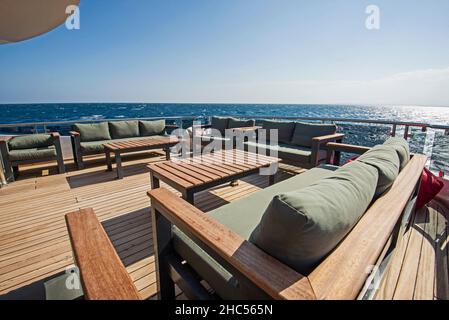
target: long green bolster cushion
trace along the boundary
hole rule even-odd
[[[264,121],[262,125],[263,129],[267,130],[266,134],[266,139],[270,141],[270,133],[268,130],[277,130],[278,134],[278,141],[281,143],[290,143],[293,133],[295,127],[295,123],[293,122],[288,122],[268,121]]]
[[[386,191],[393,183],[397,177],[399,173],[399,169],[400,165],[398,154],[393,146],[385,145],[377,145],[359,157],[357,160],[366,164],[370,165],[374,167],[378,170],[379,177],[375,194],[376,197],[380,195]]]
[[[165,132],[165,128],[166,124],[165,120],[155,120],[151,121],[139,121],[139,128],[140,136],[144,136],[163,135]]]
[[[139,125],[137,120],[131,120],[129,121],[117,121],[109,122],[109,128],[112,139],[121,139],[125,138],[138,137],[139,135]]]
[[[255,126],[255,120],[240,120],[233,118],[229,118],[228,124],[227,128],[230,129],[235,128],[250,127]]]
[[[225,134],[225,130],[228,128],[229,118],[221,117],[212,117],[211,120],[211,128],[217,130],[223,135]]]
[[[349,232],[363,214],[373,199],[378,177],[377,169],[361,162],[353,162],[338,169],[330,176],[319,181],[313,185],[296,191],[279,194],[274,197],[265,211],[261,220],[250,236],[250,241],[269,254],[303,274],[308,274],[326,255],[330,253]]]
[[[410,159],[410,152],[409,145],[405,139],[400,137],[391,137],[386,142],[385,140],[384,145],[388,145],[394,148],[396,151],[398,155],[400,162],[400,171],[407,165]]]
[[[51,146],[53,143],[53,139],[51,135],[47,134],[32,134],[28,135],[19,136],[11,138],[8,142],[8,146],[10,150],[28,149],[37,148],[41,148]]]
[[[312,145],[312,138],[321,136],[330,135],[335,133],[337,129],[336,125],[332,124],[327,124],[305,123],[299,122],[296,123],[292,138],[291,143],[302,146],[311,147]]]
[[[50,159],[56,157],[57,154],[54,145],[49,147],[38,148],[20,149],[10,150],[8,156],[11,161],[37,160],[42,159]]]
[[[109,127],[107,122],[102,122],[100,123],[82,124],[78,123],[74,124],[73,129],[80,133],[80,138],[81,142],[97,141],[104,140],[110,140],[111,138],[109,131]]]

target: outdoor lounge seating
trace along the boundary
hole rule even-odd
[[[313,168],[326,159],[326,153],[322,146],[329,142],[341,142],[345,134],[336,133],[337,127],[333,124],[323,124],[294,122],[264,121],[261,128],[266,130],[265,134],[266,138],[264,141],[255,141],[249,140],[244,143],[246,150],[270,155],[271,152],[277,151],[277,156],[282,159],[284,163],[298,165],[304,168]],[[277,130],[278,134],[278,144],[270,144],[270,130]]]
[[[396,141],[370,150],[358,160],[339,168],[323,166],[311,170],[205,214],[164,188],[156,189],[149,192],[152,202],[154,234],[160,285],[160,298],[173,299],[173,280],[170,276],[174,264],[186,261],[182,266],[197,275],[188,279],[175,279],[177,284],[196,299],[195,292],[202,296],[201,285],[193,279],[199,278],[206,281],[220,298],[237,299],[258,299],[265,298],[288,299],[353,299],[363,297],[369,278],[368,268],[375,266],[384,271],[388,259],[383,259],[393,251],[407,225],[427,157],[415,154],[411,159],[398,156],[408,154],[408,149],[404,149],[405,141]]]
[[[104,153],[104,144],[112,142],[160,138],[167,135],[167,128],[173,129],[177,127],[166,125],[165,120],[155,120],[151,121],[135,120],[131,121],[116,121],[96,123],[78,123],[74,124],[73,129],[70,133],[72,141],[73,152],[75,161],[79,169],[84,168],[83,160],[83,156],[99,154]]]
[[[14,175],[18,173],[18,166],[21,164],[28,164],[40,162],[53,161],[56,159],[59,173],[64,173],[65,169],[60,142],[60,137],[58,133],[51,133],[47,134],[35,134],[10,137],[0,137],[0,150],[4,165],[7,180],[13,181],[15,179]]]

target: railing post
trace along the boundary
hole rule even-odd
[[[408,140],[409,132],[409,127],[410,126],[406,125],[404,131],[404,139],[407,140]]]
[[[393,124],[391,133],[391,137],[395,137],[396,136],[396,132],[397,126],[396,124]]]

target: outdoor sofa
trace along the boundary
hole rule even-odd
[[[60,134],[55,132],[54,133],[42,134],[35,134],[16,136],[6,136],[0,137],[0,147],[1,157],[3,160],[5,171],[6,179],[13,182],[18,171],[18,166],[21,164],[27,164],[57,160],[58,170],[59,173],[64,173],[65,169],[60,141]]]
[[[261,153],[268,155],[273,152],[277,151],[277,157],[281,158],[286,163],[300,166],[304,168],[312,168],[323,162],[326,158],[326,151],[320,147],[329,142],[342,142],[344,134],[338,133],[336,125],[332,124],[304,123],[304,122],[263,121],[261,129],[265,130],[263,139],[262,140],[260,132],[257,137],[257,141],[251,140],[244,141],[245,150]],[[277,143],[270,142],[270,130],[277,130],[278,136]]]
[[[409,224],[426,159],[424,155],[410,155],[407,142],[399,138],[392,138],[382,145],[371,148],[351,146],[351,152],[363,154],[360,158],[341,167],[322,165],[207,213],[203,212],[165,188],[150,190],[154,247],[159,299],[175,299],[175,282],[189,299],[208,299],[213,298],[238,299],[352,299],[372,297],[372,279],[383,281],[384,271]],[[137,290],[92,210],[86,209],[67,214],[66,218],[76,262],[79,267],[86,299],[138,299]],[[82,228],[86,224],[97,226],[88,232]],[[92,243],[102,244],[101,255]],[[333,143],[332,152],[338,150],[338,143]],[[349,151],[349,145],[342,145],[342,150]],[[379,273],[371,274],[372,269]]]
[[[73,153],[75,161],[79,169],[84,168],[83,160],[83,156],[99,154],[104,153],[104,144],[112,142],[138,140],[156,138],[167,135],[167,128],[175,129],[176,126],[167,125],[165,120],[153,120],[149,121],[137,120],[131,120],[129,121],[115,121],[95,123],[75,123],[70,133],[72,142]]]

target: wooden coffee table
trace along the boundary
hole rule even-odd
[[[160,184],[160,180],[164,182],[180,192],[185,200],[193,204],[195,193],[227,182],[231,182],[258,172],[262,168],[267,167],[273,164],[277,166],[281,159],[234,149],[232,150],[223,150],[216,152],[210,154],[183,159],[177,159],[151,164],[149,165],[150,173],[151,188],[158,188]],[[269,184],[274,184],[274,174],[269,176]]]
[[[152,138],[142,138],[142,140],[135,140],[115,142],[111,142],[104,145],[104,149],[106,157],[108,171],[112,171],[112,166],[111,153],[114,153],[115,157],[116,166],[117,172],[117,178],[122,180],[123,174],[121,154],[125,153],[156,149],[164,149],[166,155],[166,159],[169,160],[170,158],[170,152],[169,148],[177,144],[180,140],[175,136],[166,136],[168,137]]]

